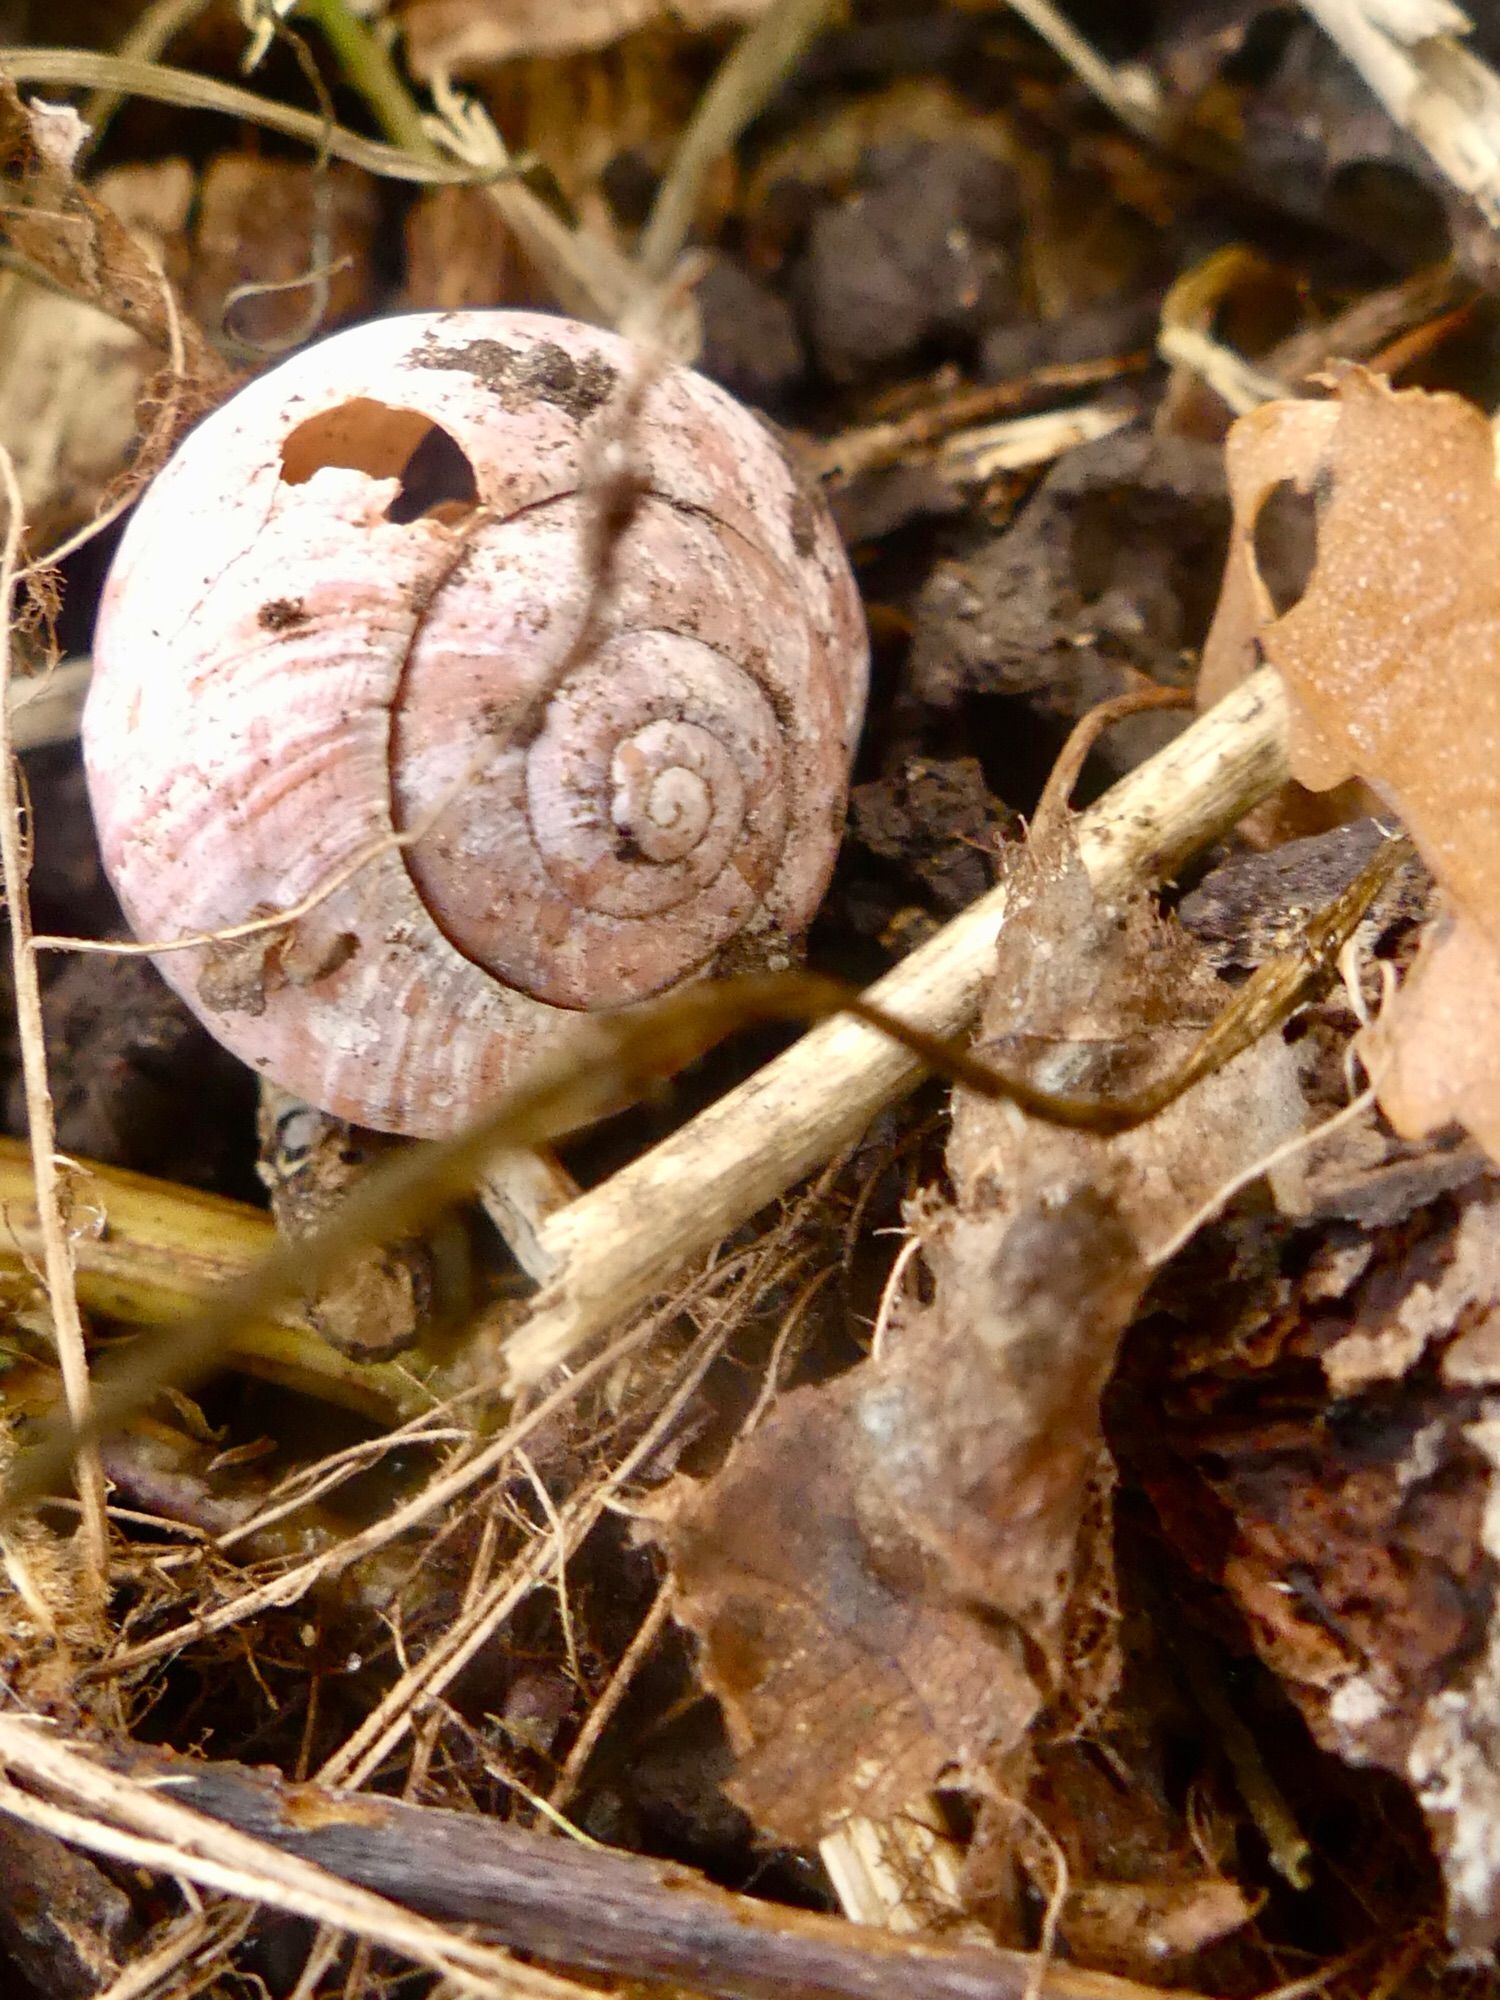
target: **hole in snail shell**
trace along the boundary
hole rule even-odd
[[[439,426],[433,425],[415,448],[402,470],[400,490],[386,511],[387,518],[400,525],[421,518],[435,518],[450,524],[465,517],[478,503],[478,493],[472,464],[451,435]]]
[[[289,485],[304,484],[323,468],[335,466],[360,471],[378,479],[398,478],[401,486],[386,511],[388,520],[403,525],[428,517],[449,523],[463,518],[479,502],[474,466],[452,435],[421,412],[388,406],[370,398],[356,397],[308,418],[288,435],[281,449],[281,477]]]

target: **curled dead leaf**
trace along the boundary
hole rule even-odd
[[[1500,1160],[1500,901],[1495,894],[1500,798],[1500,491],[1491,428],[1477,409],[1456,396],[1393,390],[1381,377],[1353,368],[1339,376],[1333,401],[1270,403],[1236,424],[1227,447],[1234,525],[1220,608],[1204,654],[1203,689],[1209,699],[1243,674],[1258,649],[1282,672],[1293,700],[1292,769],[1302,783],[1321,790],[1360,776],[1398,811],[1448,898],[1447,914],[1430,928],[1406,986],[1360,1042],[1384,1111],[1401,1134],[1416,1138],[1458,1119]],[[1256,524],[1278,487],[1308,496],[1316,511],[1317,555],[1306,589],[1289,608],[1276,606],[1256,561]]]

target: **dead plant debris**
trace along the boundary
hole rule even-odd
[[[1441,0],[1192,0],[1162,13],[1087,5],[606,0],[495,9],[476,0],[287,0],[129,6],[9,14],[0,63],[0,445],[14,805],[3,828],[13,933],[0,1051],[0,1871],[0,1990],[25,2000],[629,1994],[959,2000],[1500,1996],[1500,1102],[1500,933],[1492,904],[1500,637],[1498,24]],[[187,428],[288,349],[373,315],[496,305],[587,314],[701,367],[772,425],[802,506],[821,485],[854,556],[874,651],[874,692],[843,853],[808,949],[813,968],[693,988],[598,1028],[581,1059],[454,1143],[424,1152],[342,1124],[245,1076],[127,947],[89,825],[72,731],[116,524]],[[619,612],[619,525],[636,507],[630,385],[602,411],[589,471],[586,629],[560,642],[563,679]],[[217,941],[227,973],[285,948],[272,908],[253,938]]]

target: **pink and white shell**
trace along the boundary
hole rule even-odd
[[[824,892],[843,824],[849,766],[863,708],[868,658],[858,597],[828,512],[763,425],[708,381],[679,367],[653,374],[624,339],[566,320],[528,313],[464,312],[383,319],[331,337],[253,382],[194,431],[146,494],[127,530],[104,592],[83,739],[104,861],[133,929],[147,941],[222,930],[300,902],[362,861],[308,913],[277,931],[159,956],[160,969],[220,1040],[269,1077],[331,1112],[384,1130],[434,1136],[456,1130],[567,1041],[581,1011],[622,1008],[725,963],[767,962],[804,928]],[[596,461],[607,438],[623,448],[631,485],[601,588]]]

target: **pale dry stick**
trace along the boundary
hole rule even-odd
[[[540,1284],[547,1275],[547,1262],[540,1246],[540,1235],[550,1216],[579,1196],[579,1185],[551,1150],[506,1148],[491,1158],[476,1188],[481,1205],[527,1277]]]
[[[1160,140],[1162,120],[1160,91],[1152,74],[1139,65],[1116,66],[1105,60],[1050,0],[1009,0],[1012,7],[1117,117],[1141,136],[1152,141]]]
[[[476,1944],[383,1898],[170,1799],[157,1780],[141,1780],[108,1770],[30,1719],[0,1716],[0,1766],[75,1803],[64,1808],[0,1778],[0,1810],[74,1844],[169,1877],[336,1926],[353,1936],[369,1938],[461,1984],[466,1992],[492,2000],[498,1995],[534,1996],[534,2000],[580,2000],[578,1986],[515,1960],[502,1950]]]
[[[639,1308],[680,1270],[863,1132],[875,1115],[909,1091],[924,1072],[905,1048],[859,1021],[844,1016],[822,1024],[667,1140],[548,1219],[539,1239],[552,1271],[529,1319],[506,1349],[512,1383],[533,1383],[589,1341]],[[1286,695],[1274,670],[1263,669],[1119,783],[1076,821],[1080,853],[1097,887],[1106,894],[1164,876],[1288,779]],[[980,899],[873,987],[867,997],[905,1021],[947,1038],[963,1033],[983,998],[1009,895],[1004,883]]]
[[[926,456],[956,437],[1001,424],[1013,424],[1028,416],[1048,416],[1044,398],[1050,392],[1061,394],[1113,384],[1149,365],[1149,356],[1137,353],[1088,361],[1043,365],[1013,379],[949,394],[902,417],[848,429],[827,438],[799,443],[799,452],[809,471],[820,479],[843,485],[861,473],[882,470],[913,458]]]
[[[877,1821],[861,1815],[852,1816],[820,1841],[818,1850],[845,1916],[851,1921],[911,1936],[934,1928],[934,1918],[942,1918],[944,1933],[958,1940],[987,1936],[975,1922],[960,1923],[965,1908],[961,1884],[962,1855],[953,1840],[917,1812]]]
[[[289,1996],[289,2000],[313,2000],[324,1976],[329,1971],[343,1947],[343,1934],[336,1929],[326,1925],[321,1927],[312,1941],[295,1987]]]
[[[1293,393],[1281,378],[1255,366],[1216,336],[1214,329],[1223,300],[1237,283],[1264,272],[1265,262],[1239,245],[1215,251],[1175,279],[1162,301],[1156,345],[1159,356],[1169,364],[1203,380],[1235,415],[1244,415],[1261,404]]]
[[[914,1233],[901,1245],[882,1290],[871,1339],[870,1357],[877,1361],[882,1358],[885,1340],[891,1318],[901,1294],[907,1268],[923,1247],[922,1238]]]
[[[1164,315],[1156,350],[1168,365],[1182,368],[1202,379],[1236,416],[1242,416],[1266,403],[1291,394],[1287,385],[1259,368],[1204,330],[1180,324],[1170,324]]]
[[[10,738],[9,691],[12,658],[11,629],[17,559],[23,527],[23,505],[11,456],[0,446],[0,484],[7,512],[0,560],[0,742],[0,870],[8,916],[17,1025],[47,1296],[69,1419],[77,1432],[87,1427],[91,1408],[88,1362],[74,1278],[71,1243],[63,1220],[54,1108],[49,1087],[39,981],[31,937],[27,857],[17,765]],[[80,1503],[84,1587],[101,1617],[107,1588],[109,1543],[104,1480],[97,1445],[81,1446],[74,1459]]]
[[[578,1656],[567,1577],[567,1563],[577,1543],[570,1544],[561,1512],[541,1477],[530,1454],[521,1446],[516,1453],[517,1460],[526,1474],[545,1517],[552,1537],[551,1574],[557,1600],[564,1658],[575,1686],[583,1686],[583,1677]]]
[[[0,70],[14,82],[103,89],[183,108],[211,110],[302,141],[314,148],[325,144],[329,153],[382,177],[428,185],[484,183],[495,172],[509,172],[509,166],[477,169],[463,162],[449,162],[436,152],[422,157],[400,147],[369,139],[341,127],[328,128],[321,117],[206,76],[165,65],[67,48],[28,48],[0,46]]]
[[[1444,175],[1476,204],[1492,227],[1500,227],[1500,76],[1457,38],[1470,25],[1462,11],[1445,0],[1302,0],[1305,9],[1352,64],[1392,118],[1424,147]]]
[[[1134,421],[1135,412],[1118,402],[1099,402],[1003,420],[954,433],[939,445],[935,464],[951,478],[969,481],[987,481],[1002,472],[1024,470],[1050,463],[1071,451],[1115,433]]]

